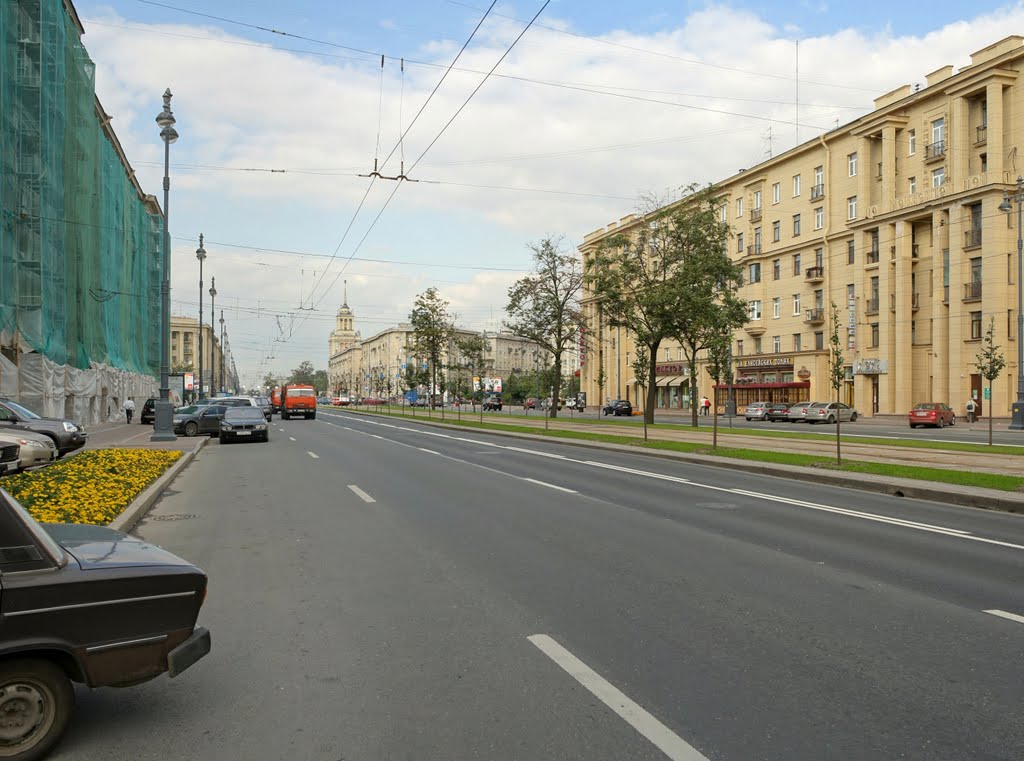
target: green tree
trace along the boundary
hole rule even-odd
[[[989,420],[988,441],[989,446],[993,445],[992,414],[993,399],[992,390],[992,382],[999,377],[1006,365],[1005,359],[1000,346],[995,344],[995,321],[993,316],[983,338],[981,351],[976,355],[975,365],[980,373],[988,382],[988,416]]]
[[[487,373],[486,354],[490,344],[483,335],[469,335],[456,338],[456,344],[461,361],[462,369],[467,372],[465,387],[468,391],[473,401],[474,411],[478,398],[482,400],[485,391],[482,386],[483,378]],[[472,379],[475,375],[481,378],[481,387],[477,389],[473,388]],[[481,405],[481,420],[483,411]]]
[[[432,409],[434,394],[441,390],[444,382],[442,371],[442,360],[454,333],[454,321],[448,310],[449,302],[443,299],[435,287],[431,287],[417,296],[410,318],[414,331],[413,351],[416,356],[421,357],[428,362],[431,380],[428,403],[428,415]],[[441,413],[444,418],[444,409],[442,405]]]
[[[262,382],[264,387],[269,391],[279,384],[279,378],[272,373],[268,372],[264,377]]]
[[[315,371],[313,364],[308,361],[302,361],[299,366],[293,370],[288,381],[289,384],[314,385]]]
[[[842,465],[840,431],[842,414],[838,406],[841,402],[840,391],[846,376],[845,371],[845,361],[842,350],[841,323],[839,311],[834,301],[831,301],[831,318],[832,328],[829,340],[830,344],[828,371],[829,382],[835,393],[835,400],[837,404],[836,417],[836,443],[837,465]]]
[[[718,410],[717,387],[724,380],[731,380],[732,368],[731,363],[731,354],[732,330],[723,325],[707,334],[706,347],[707,370],[715,385],[711,395],[713,403],[714,416],[713,425],[713,449],[717,449],[718,429]]]
[[[506,310],[510,318],[504,324],[513,334],[528,339],[548,352],[553,357],[554,381],[549,387],[551,396],[557,399],[561,389],[560,371],[562,355],[575,341],[586,322],[579,305],[584,281],[579,258],[562,250],[562,240],[548,237],[529,245],[534,259],[534,271],[511,286],[508,293],[509,299]],[[557,418],[558,404],[554,403],[549,406],[548,416]]]
[[[318,395],[325,394],[328,392],[329,383],[327,371],[322,369],[314,371],[313,385]]]

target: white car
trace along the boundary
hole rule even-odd
[[[46,435],[23,430],[8,429],[0,432],[0,441],[4,444],[18,444],[20,448],[19,453],[18,470],[47,464],[57,459],[57,450],[54,441]]]

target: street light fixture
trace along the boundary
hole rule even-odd
[[[1018,267],[1017,288],[1018,292],[1017,327],[1017,397],[1012,406],[1012,418],[1009,426],[1009,430],[1024,430],[1024,242],[1022,226],[1022,202],[1024,202],[1024,176],[1018,176],[1015,198],[1017,206],[1017,261]],[[998,208],[1008,214],[1012,208],[1009,195],[1004,190],[1003,199]]]
[[[163,96],[163,110],[156,118],[156,122],[161,129],[160,136],[165,145],[165,155],[163,185],[163,219],[161,306],[161,343],[160,396],[154,407],[154,429],[150,441],[173,441],[177,438],[173,429],[173,406],[170,400],[169,378],[170,368],[170,262],[168,220],[169,216],[169,145],[177,140],[178,134],[173,127],[176,121],[170,106],[172,94],[168,87]]]
[[[203,360],[204,356],[203,343],[203,264],[207,254],[203,245],[203,234],[201,233],[199,237],[199,247],[196,251],[196,255],[199,262],[199,324],[198,333],[199,369],[198,367],[199,384],[197,397],[200,401],[203,397]]]
[[[216,359],[215,352],[213,348],[213,339],[215,335],[211,329],[211,348],[210,389],[211,397],[214,393],[216,378]],[[211,327],[214,320],[215,310],[215,298],[217,294],[215,286],[215,276],[211,278],[211,288],[208,290],[211,298]]]

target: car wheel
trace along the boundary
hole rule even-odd
[[[74,693],[69,679],[62,669],[49,661],[24,659],[11,661],[0,665],[0,714],[4,719],[0,727],[0,741],[4,757],[24,761],[33,761],[45,757],[59,740],[69,722],[74,704]]]
[[[911,429],[916,429],[919,427],[915,424],[911,423],[910,426]]]
[[[281,413],[281,419],[283,420],[287,420],[290,418],[289,417],[283,410]]]
[[[316,419],[316,413],[314,412],[307,417],[310,419]]]
[[[954,416],[956,415],[952,416],[950,422],[950,426],[955,426],[956,422],[956,417]]]
[[[944,428],[945,424],[944,420],[945,419],[940,416],[938,419],[938,425],[937,427],[941,429]]]
[[[745,420],[749,422],[751,421],[751,418],[750,417],[746,417]]]
[[[219,443],[223,445],[227,443],[228,439],[227,438],[224,434],[220,434],[219,437]]]
[[[856,412],[852,413],[851,412],[850,421],[851,422],[856,422],[858,416]]]
[[[837,419],[833,416],[829,416],[827,420],[827,424],[835,424],[836,420]]]
[[[199,428],[197,423],[193,422],[189,422],[184,426],[184,432],[187,437],[197,436]]]

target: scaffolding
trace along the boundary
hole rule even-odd
[[[123,396],[150,393],[159,367],[161,247],[162,215],[156,200],[142,192],[94,91],[94,65],[81,42],[82,29],[70,2],[58,0],[3,0],[0,4],[0,356],[0,393],[14,394],[43,414],[73,414],[91,422],[106,418]]]

